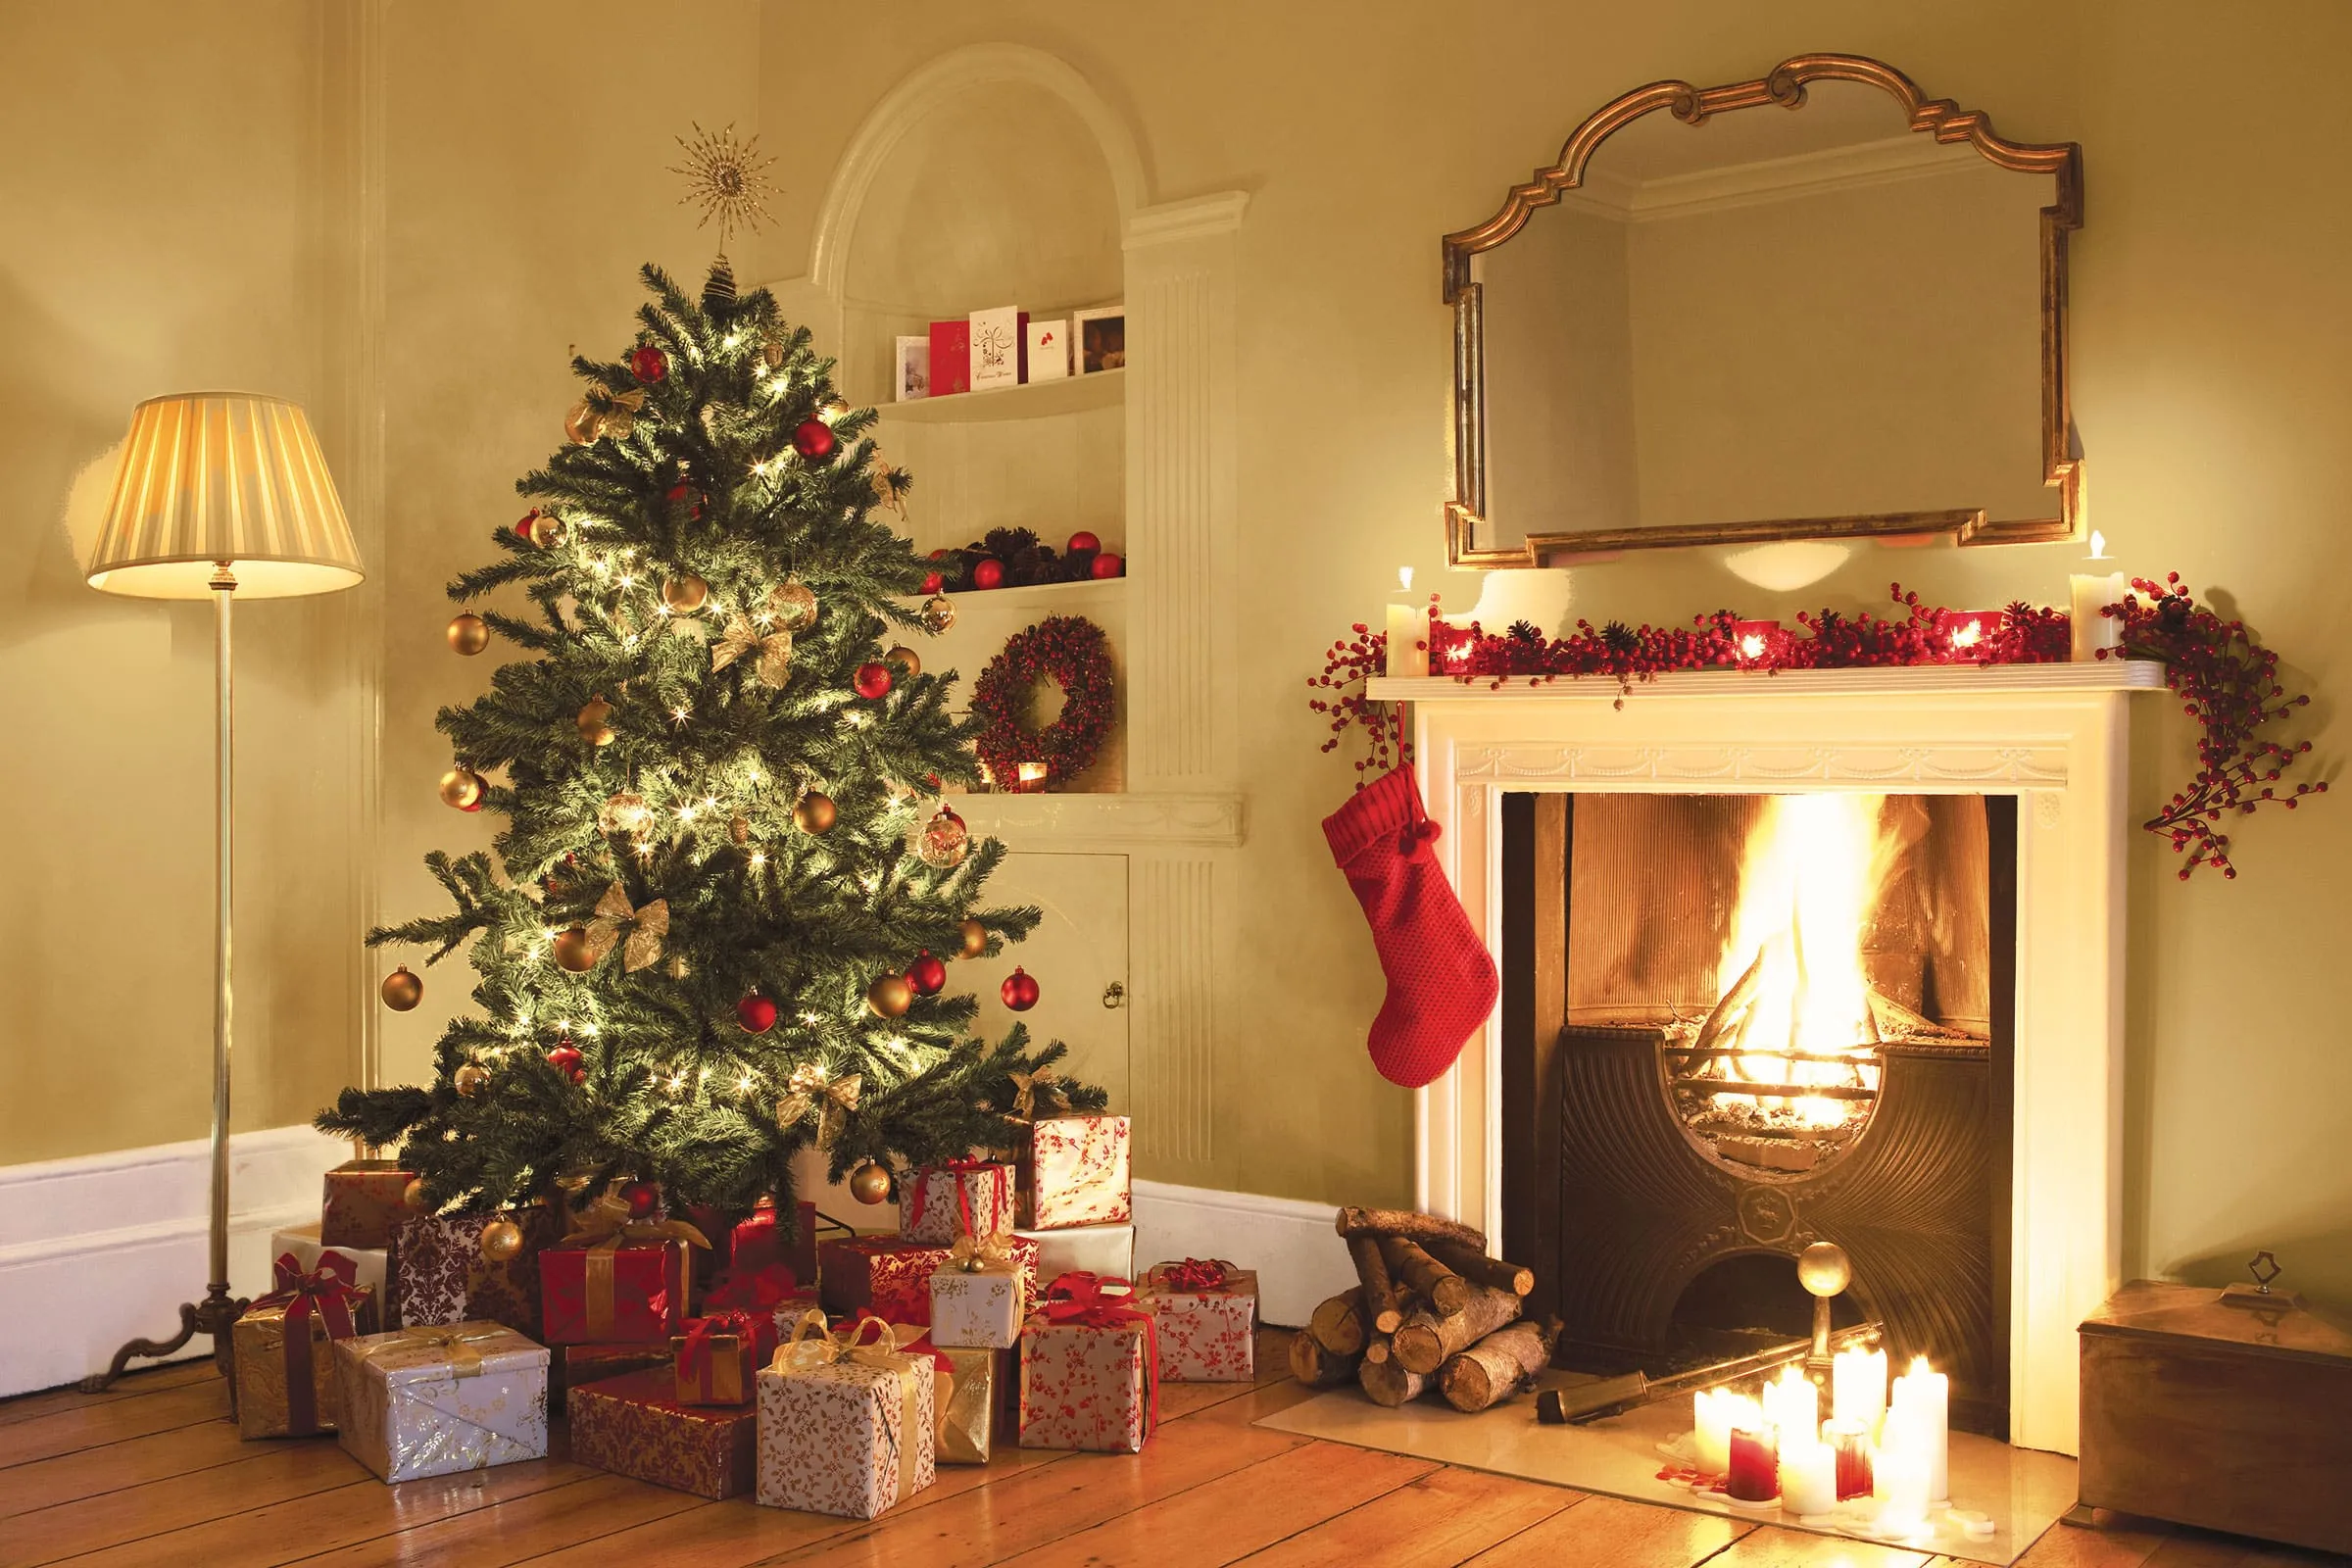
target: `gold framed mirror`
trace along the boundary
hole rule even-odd
[[[1984,116],[1928,96],[1897,69],[1857,55],[1812,54],[1788,59],[1763,78],[1703,89],[1664,80],[1620,96],[1577,126],[1554,163],[1515,188],[1488,221],[1443,238],[1444,297],[1454,313],[1453,496],[1446,509],[1449,564],[1502,568],[1641,548],[1948,535],[1965,545],[2064,540],[2082,532],[2082,461],[2068,403],[2068,237],[2083,220],[2080,146],[2008,142]]]

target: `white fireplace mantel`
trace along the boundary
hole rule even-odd
[[[2120,1281],[2127,707],[2131,692],[2162,688],[2161,665],[2134,662],[1670,674],[1621,690],[1607,677],[1468,684],[1446,678],[1373,680],[1371,698],[1409,702],[1417,769],[1429,811],[1446,829],[1436,848],[1475,929],[1500,961],[1499,798],[1507,792],[1784,793],[1818,790],[2019,795],[2016,1062],[2011,1270],[2012,1438],[2021,1446],[2077,1451],[2077,1326]],[[1455,1066],[1417,1096],[1417,1189],[1422,1206],[1501,1234],[1501,1045],[1498,1010],[1468,1040]]]

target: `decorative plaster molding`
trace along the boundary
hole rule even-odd
[[[1129,251],[1230,233],[1239,227],[1250,199],[1247,191],[1226,191],[1192,199],[1160,204],[1136,211],[1128,219],[1122,247]]]
[[[1212,1158],[1214,1012],[1212,978],[1215,930],[1214,866],[1205,857],[1152,857],[1133,862],[1130,924],[1131,1080],[1139,1155],[1153,1160],[1203,1165]]]
[[[1890,138],[1651,179],[1635,179],[1588,167],[1580,186],[1562,192],[1561,203],[1616,221],[1642,223],[1958,172],[1963,172],[1991,167],[1972,151],[1906,133]]]
[[[1626,690],[1606,676],[1567,677],[1540,683],[1521,677],[1463,680],[1443,676],[1405,678],[1376,677],[1367,683],[1367,695],[1379,701],[1411,701],[1421,705],[1560,703],[1606,704],[1631,715],[1638,705],[1659,700],[1739,698],[1754,704],[1798,697],[1884,697],[1903,700],[1931,696],[1978,695],[2000,698],[2003,710],[2022,699],[2162,688],[2166,666],[2151,660],[2083,662],[1905,666],[1831,669],[1677,671],[1635,682]]]
[[[1124,851],[1162,848],[1239,848],[1246,838],[1245,799],[1237,794],[993,794],[955,797],[952,802],[974,835],[999,837],[1013,852]]]
[[[2058,786],[2066,782],[2066,752],[2059,746],[1760,747],[1756,746],[1472,746],[1457,753],[1454,777],[1465,783],[1580,783],[1596,786],[1782,785],[1801,782],[1880,788],[1901,784]]]

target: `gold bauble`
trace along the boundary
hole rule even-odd
[[[525,1240],[520,1227],[511,1220],[500,1218],[486,1222],[480,1233],[479,1248],[482,1257],[489,1262],[506,1262],[518,1255]]]
[[[580,710],[575,720],[576,727],[582,739],[592,746],[600,747],[610,744],[614,738],[614,732],[607,721],[613,708],[599,694]]]
[[[664,581],[661,591],[663,604],[674,613],[689,614],[699,612],[707,601],[710,590],[708,582],[698,575],[688,572]]]
[[[819,415],[829,422],[848,416],[852,411],[847,401],[837,395],[826,400],[819,408]]]
[[[978,919],[966,918],[960,922],[961,945],[958,956],[964,958],[980,957],[985,955],[988,939],[987,929]]]
[[[912,989],[904,976],[899,974],[887,974],[877,978],[869,987],[865,997],[869,1006],[877,1015],[886,1018],[898,1018],[906,1012],[912,1001]]]
[[[474,1063],[466,1063],[458,1068],[453,1076],[454,1086],[461,1096],[470,1098],[477,1096],[488,1083],[490,1075],[486,1069]]]
[[[534,515],[527,525],[526,534],[532,544],[543,549],[551,549],[562,543],[564,536],[564,527],[561,519],[551,514],[542,512]]]
[[[852,1195],[858,1201],[868,1204],[878,1204],[886,1200],[890,1195],[891,1181],[889,1171],[877,1162],[867,1161],[858,1166],[849,1176],[848,1185]]]
[[[888,650],[884,657],[885,662],[895,667],[900,679],[910,679],[921,673],[921,663],[918,654],[901,644]]]
[[[596,439],[598,434],[598,418],[585,400],[578,401],[567,411],[563,427],[567,440],[574,445],[589,445]]]
[[[460,809],[470,808],[481,800],[485,787],[483,778],[462,762],[444,774],[439,782],[439,795],[445,804]]]
[[[812,626],[818,614],[818,604],[815,594],[804,583],[795,580],[786,582],[771,593],[770,602],[776,614],[779,628],[789,632],[801,632]]]
[[[735,845],[745,845],[751,837],[752,825],[747,817],[738,815],[731,818],[728,827],[729,838]]]
[[[666,971],[672,980],[682,980],[689,974],[689,964],[682,955],[672,955],[667,960]]]
[[[421,1179],[414,1179],[404,1187],[403,1203],[410,1211],[428,1214],[431,1210],[424,1183]]]
[[[761,354],[764,364],[771,369],[779,369],[784,366],[786,355],[785,343],[777,339],[768,339],[762,345]]]
[[[926,630],[936,635],[946,632],[955,624],[956,611],[952,602],[944,593],[927,599],[920,612],[920,619]]]
[[[385,1005],[396,1011],[412,1010],[420,1003],[423,992],[422,980],[404,967],[398,967],[381,982],[380,993]]]
[[[812,790],[806,794],[794,808],[794,821],[797,828],[804,833],[814,835],[826,833],[833,826],[837,818],[837,808],[831,798],[821,792]]]
[[[582,973],[594,967],[596,959],[586,929],[575,924],[554,938],[552,949],[553,957],[559,966],[569,972]]]
[[[623,790],[608,798],[600,811],[599,822],[601,831],[643,834],[651,827],[653,820],[652,810],[642,796]]]
[[[480,653],[486,648],[490,634],[487,623],[478,615],[467,612],[457,615],[449,622],[445,632],[451,649],[462,656],[471,657]]]

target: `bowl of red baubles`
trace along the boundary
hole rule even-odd
[[[1002,588],[1116,578],[1125,575],[1122,556],[1104,550],[1098,536],[1089,530],[1074,533],[1060,552],[1043,543],[1031,529],[999,527],[963,548],[934,550],[929,558],[932,569],[923,586],[923,593],[987,591]]]

